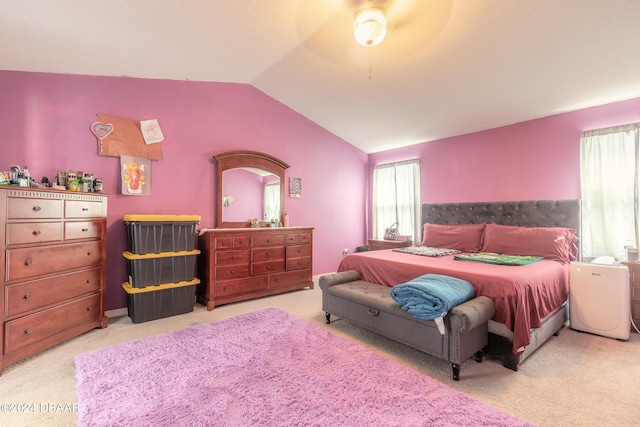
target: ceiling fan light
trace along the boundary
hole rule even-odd
[[[367,2],[355,13],[354,28],[354,37],[357,42],[363,46],[368,47],[374,46],[378,44],[384,39],[387,30],[386,28],[387,22],[385,10],[382,6],[372,2]]]

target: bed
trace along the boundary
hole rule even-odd
[[[484,252],[510,253],[516,255],[540,255],[544,259],[524,265],[502,265],[456,259],[460,254],[437,256],[422,256],[390,249],[355,253],[343,258],[337,272],[357,270],[365,281],[391,286],[407,282],[423,274],[433,273],[446,275],[470,281],[477,294],[491,298],[495,305],[496,313],[489,323],[489,343],[484,352],[502,360],[504,366],[514,370],[542,344],[561,329],[567,320],[567,308],[569,261],[580,258],[576,243],[580,230],[580,200],[544,200],[540,201],[428,204],[422,205],[423,243],[429,247],[439,247],[460,250],[462,254]]]

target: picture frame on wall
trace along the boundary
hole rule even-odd
[[[290,178],[289,183],[289,190],[290,198],[301,198],[301,191],[302,193],[301,184],[301,178]]]

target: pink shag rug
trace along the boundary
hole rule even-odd
[[[78,425],[83,426],[406,426],[529,426],[532,425],[375,353],[358,344],[274,307],[169,333],[76,355],[76,390],[79,404]]]

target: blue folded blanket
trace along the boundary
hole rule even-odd
[[[403,284],[395,285],[390,292],[391,296],[401,308],[407,311],[418,319],[431,320],[444,316],[451,308],[475,297],[475,291],[471,284],[467,281],[453,277],[435,274],[426,274]]]

